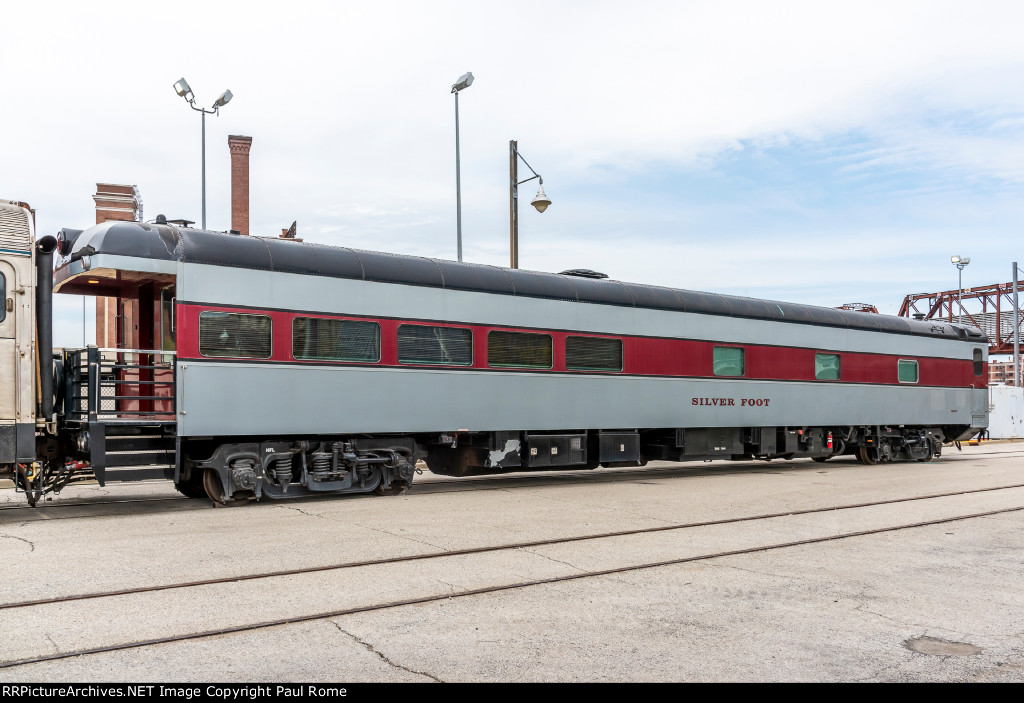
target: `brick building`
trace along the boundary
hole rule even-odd
[[[138,326],[139,317],[138,301],[118,298],[96,297],[96,345],[102,348],[137,348],[140,340]],[[231,158],[231,230],[242,235],[249,235],[249,155],[252,143],[252,136],[229,135],[228,142]],[[96,212],[96,224],[112,221],[143,221],[142,201],[138,186],[103,183],[98,183],[94,197]],[[292,229],[282,232],[282,237],[295,238],[295,222]]]
[[[989,385],[1015,385],[1014,378],[1014,366],[1012,361],[1002,362],[997,362],[989,360]]]

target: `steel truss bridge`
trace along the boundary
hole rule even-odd
[[[975,325],[983,330],[990,340],[989,354],[1013,354],[1014,322],[1013,283],[1008,283],[966,288],[962,291],[962,311],[960,307],[961,292],[955,290],[932,293],[919,293],[906,296],[899,311],[899,316],[928,320],[933,319],[953,322],[962,314],[963,322]],[[1024,295],[1024,286],[1018,281],[1018,296]],[[1020,311],[1018,310],[1017,327],[1021,325]]]

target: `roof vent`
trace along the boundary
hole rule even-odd
[[[608,275],[604,273],[598,272],[588,269],[571,269],[560,272],[561,275],[573,276],[594,279],[607,279]]]
[[[165,215],[161,214],[158,214],[155,219],[155,223],[159,225],[163,225],[167,223],[167,219]]]
[[[167,221],[167,223],[187,227],[193,224],[196,221],[192,221],[185,219],[172,219]]]

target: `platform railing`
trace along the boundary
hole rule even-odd
[[[176,374],[175,351],[108,348],[91,346],[84,349],[70,350],[65,353],[65,376],[66,390],[64,411],[67,419],[74,421],[91,421],[117,419],[160,420],[174,420],[176,416]]]

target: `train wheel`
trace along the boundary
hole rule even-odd
[[[864,464],[869,465],[873,465],[878,463],[877,455],[873,448],[865,447],[860,447],[858,453],[859,460]]]
[[[187,481],[182,481],[174,485],[176,490],[183,495],[189,498],[206,498],[208,495],[202,481],[196,481],[196,477],[194,476]]]
[[[234,507],[249,502],[244,499],[234,499],[225,497],[221,480],[217,471],[213,469],[206,469],[204,473],[202,482],[205,494],[216,506]]]

